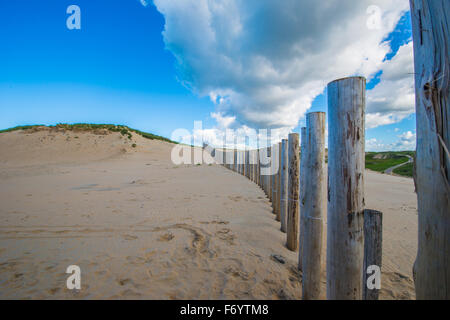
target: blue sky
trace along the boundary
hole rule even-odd
[[[176,128],[192,129],[194,120],[203,120],[203,127],[213,127],[217,124],[210,114],[217,111],[217,105],[201,90],[189,90],[182,83],[180,73],[175,55],[188,51],[164,38],[162,34],[168,14],[162,15],[154,5],[143,6],[139,1],[46,0],[40,1],[25,0],[21,1],[0,1],[0,129],[27,124],[46,124],[88,122],[125,124],[138,129],[169,137]],[[375,139],[386,147],[394,145],[401,134],[409,131],[414,132],[415,124],[414,115],[410,115],[399,122],[367,129],[366,139]],[[411,32],[409,13],[405,13],[395,29],[385,40],[389,41],[392,52],[387,55],[386,60],[393,59],[399,48],[410,40]],[[81,9],[81,30],[69,30],[66,26],[66,7],[76,3]],[[310,111],[326,111],[325,91],[314,99]],[[383,76],[381,70],[368,84],[368,89],[375,87]],[[298,132],[304,121],[302,116],[294,130]],[[185,32],[196,32],[186,28]]]

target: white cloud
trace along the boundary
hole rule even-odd
[[[140,3],[145,7],[149,6],[148,5],[148,1],[146,0],[139,0]]]
[[[406,131],[397,136],[398,140],[391,143],[384,143],[376,138],[366,139],[366,151],[398,151],[411,150],[415,150],[416,146],[416,134],[411,131]]]
[[[412,113],[414,113],[415,96],[414,91],[414,80],[413,53],[412,42],[410,42],[400,47],[397,53],[391,60],[385,61],[382,65],[382,74],[380,78],[380,82],[374,89],[367,91],[367,104],[366,127],[371,128],[382,125],[395,123],[400,121]]]
[[[356,75],[362,75],[369,78],[383,67],[385,80],[395,82],[402,78],[393,63],[382,63],[391,46],[383,40],[394,28],[404,12],[408,10],[408,0],[329,0],[325,1],[309,0],[154,0],[155,7],[165,16],[164,43],[176,58],[179,77],[183,84],[202,96],[209,96],[216,105],[214,116],[220,127],[236,127],[277,128],[282,132],[289,132],[305,114],[314,98],[323,91],[328,82],[341,77]],[[384,92],[393,92],[381,86],[371,97],[368,123],[383,124],[399,120],[391,111],[398,107],[406,114],[409,109],[405,107],[409,102],[409,98],[397,93],[398,98],[391,101],[380,101]],[[371,4],[379,6],[382,13],[380,26],[374,29],[367,28],[368,15],[366,11]]]

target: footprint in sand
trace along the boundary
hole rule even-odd
[[[139,238],[137,236],[125,234],[124,236],[123,234],[123,238],[126,240],[135,240]]]
[[[226,228],[222,229],[220,229],[220,230],[216,232],[217,237],[222,240],[227,242],[230,245],[234,245],[234,241],[235,237],[232,233],[230,229]]]
[[[171,240],[175,237],[171,232],[168,232],[160,236],[158,240],[160,241],[164,241],[167,242]]]

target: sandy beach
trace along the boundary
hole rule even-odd
[[[173,144],[155,140],[149,140],[134,134],[131,140],[116,133],[92,133],[45,129],[35,132],[19,131],[0,134],[0,299],[301,299],[301,273],[297,271],[297,254],[285,248],[285,237],[272,213],[270,203],[261,189],[245,178],[219,165],[174,165],[169,158]],[[366,207],[383,211],[383,258],[381,299],[414,299],[412,268],[417,248],[417,207],[413,179],[365,171]],[[66,288],[66,267],[77,264],[81,269],[81,291],[71,291]],[[278,261],[273,255],[283,257]],[[325,288],[325,272],[322,283]]]

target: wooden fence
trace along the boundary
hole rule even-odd
[[[298,252],[298,268],[302,273],[302,299],[320,299],[323,295],[321,281],[324,271],[322,265],[326,258],[326,299],[378,299],[381,264],[381,212],[364,209],[364,188],[365,152],[364,147],[365,79],[361,77],[350,77],[337,80],[328,84],[329,125],[328,144],[328,166],[325,161],[325,112],[311,112],[306,115],[306,127],[301,129],[301,147],[299,133],[290,133],[288,138],[265,148],[241,150],[223,150],[224,166],[248,178],[256,184],[265,192],[272,204],[274,219],[280,222],[280,229],[286,236],[286,247],[290,250]],[[324,223],[327,223],[326,257],[322,257],[324,230]],[[365,214],[367,223],[363,224]],[[328,180],[326,176],[328,167]]]

